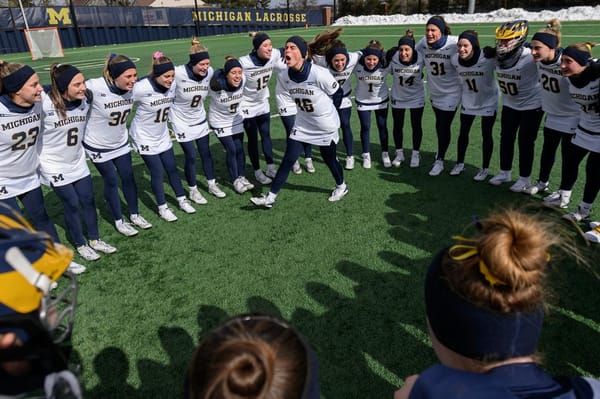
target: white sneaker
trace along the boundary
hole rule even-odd
[[[152,226],[152,224],[145,220],[141,215],[137,214],[133,214],[131,215],[130,216],[130,220],[133,224],[142,229],[150,229]]]
[[[270,201],[266,195],[262,195],[261,197],[254,197],[250,198],[250,200],[253,204],[257,206],[260,206],[271,209],[275,201]]]
[[[519,179],[509,188],[511,191],[519,193],[520,192],[525,192],[530,188],[531,184],[530,178],[528,177],[519,177]]]
[[[298,160],[296,160],[294,164],[292,166],[292,172],[297,175],[301,174],[302,173],[302,169]]]
[[[177,217],[172,210],[167,207],[168,208],[160,209],[159,207],[159,216],[164,220],[168,222],[173,222],[179,219]]]
[[[178,205],[181,210],[188,214],[194,214],[196,211],[192,206],[189,201],[185,198],[183,198],[178,201]]]
[[[272,179],[274,179],[276,175],[277,171],[277,170],[274,164],[267,164],[266,175],[268,177]]]
[[[531,186],[526,190],[525,191],[527,194],[534,195],[539,193],[548,191],[549,186],[549,182],[544,182],[538,181],[536,184]]]
[[[234,189],[237,193],[242,194],[249,190],[248,189],[245,184],[242,178],[243,177],[237,177],[233,183],[233,184]]]
[[[94,261],[100,258],[100,255],[93,249],[89,246],[87,245],[84,245],[77,247],[77,251],[80,256],[84,259],[90,261]]]
[[[567,208],[570,202],[571,191],[563,190],[558,190],[543,198],[543,201],[546,205],[559,207],[560,208]]]
[[[71,272],[72,274],[77,275],[81,274],[86,271],[87,268],[83,265],[73,261],[71,261],[68,267],[67,271]]]
[[[584,237],[589,241],[591,242],[600,243],[600,222],[593,222],[589,224],[592,228],[592,229],[584,233]],[[591,226],[592,224],[593,223],[598,223],[594,226]]]
[[[481,168],[478,172],[473,178],[473,180],[478,181],[484,181],[487,177],[489,174],[489,170],[486,168]]]
[[[315,173],[316,171],[312,158],[305,158],[305,166],[308,173]]]
[[[464,163],[457,163],[452,169],[449,174],[452,176],[457,176],[461,174],[465,169],[465,167]]]
[[[126,236],[134,236],[138,234],[138,230],[135,229],[130,223],[126,223],[121,220],[115,222],[115,226],[118,232]]]
[[[202,195],[197,188],[195,189],[190,189],[189,196],[190,200],[191,200],[196,203],[202,205],[206,204],[209,202]]]
[[[241,179],[243,183],[246,188],[246,190],[250,190],[254,189],[255,186],[244,176],[240,176],[240,180]]]
[[[390,159],[389,154],[388,152],[382,152],[382,158],[383,166],[386,168],[390,168],[392,165],[392,163]]]
[[[363,168],[368,169],[372,168],[371,167],[371,160],[370,153],[363,153],[362,156],[362,164]]]
[[[392,160],[392,165],[395,167],[400,167],[402,163],[405,160],[403,150],[401,149],[397,149],[396,151],[396,155],[393,161]]]
[[[413,150],[411,156],[410,167],[412,168],[416,168],[420,166],[420,152],[418,151]]]
[[[118,250],[117,249],[111,245],[105,242],[100,239],[96,240],[90,240],[89,242],[89,246],[95,250],[98,251],[109,254],[114,253]]]
[[[594,229],[600,226],[600,221],[593,221],[589,223],[589,227],[592,229]]]
[[[342,199],[348,192],[348,190],[346,185],[345,183],[340,186],[336,186],[336,187],[332,192],[331,196],[327,199],[331,202],[336,202]]]
[[[503,171],[501,170],[498,174],[494,176],[489,180],[489,184],[495,185],[497,186],[502,184],[503,183],[511,182],[512,178],[511,177],[511,171]]]
[[[268,177],[264,174],[262,170],[259,169],[254,172],[256,180],[260,183],[264,185],[270,184],[272,181],[272,179]]]
[[[442,160],[436,160],[432,168],[429,173],[430,176],[438,176],[444,169],[444,161]]]
[[[219,188],[217,183],[213,183],[215,184],[209,184],[208,188],[208,192],[218,198],[224,198],[226,197],[226,193],[224,192]]]
[[[354,169],[355,161],[353,156],[347,156],[345,160],[345,168],[346,170],[350,170]]]
[[[570,220],[574,222],[580,222],[585,220],[589,218],[591,211],[591,206],[584,206],[580,204],[577,209],[578,210],[563,215],[563,218]]]

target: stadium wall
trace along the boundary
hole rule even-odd
[[[85,7],[35,7],[25,8],[25,17],[30,28],[53,26],[58,27],[63,47],[67,48],[117,44],[191,37],[192,35],[205,36],[263,30],[280,29],[290,27],[302,27],[306,25],[324,25],[323,12],[319,10],[302,11],[279,9],[268,10],[260,9],[242,9],[198,8],[197,12],[192,8],[119,7]],[[0,53],[28,52],[28,48],[23,31],[25,27],[25,20],[19,8],[0,8]]]

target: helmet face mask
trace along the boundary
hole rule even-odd
[[[511,55],[520,48],[525,42],[528,31],[528,22],[525,20],[517,20],[505,23],[496,29],[495,40],[496,38],[496,53],[500,59],[509,57]]]
[[[58,344],[70,338],[73,326],[75,309],[78,290],[77,282],[73,274],[68,272],[63,275],[61,286],[45,295],[42,299],[39,311],[40,321],[50,335],[54,343]]]

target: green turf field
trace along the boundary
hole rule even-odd
[[[202,334],[228,315],[250,311],[262,311],[285,317],[307,337],[320,358],[322,395],[327,398],[387,398],[406,376],[426,368],[436,360],[427,337],[422,296],[424,276],[431,255],[450,242],[453,235],[464,233],[474,215],[482,216],[497,206],[539,205],[541,196],[534,198],[471,180],[480,164],[480,137],[478,120],[473,127],[465,174],[454,178],[447,174],[456,155],[456,134],[448,153],[445,173],[434,178],[427,175],[437,146],[430,106],[426,106],[421,168],[382,168],[375,125],[371,132],[373,168],[344,171],[350,192],[339,204],[326,201],[334,182],[316,152],[317,174],[291,175],[272,210],[257,209],[249,203],[250,194],[236,195],[228,180],[222,145],[211,137],[217,177],[228,196],[220,200],[206,194],[206,182],[199,171],[199,186],[210,202],[192,216],[176,211],[180,221],[169,224],[158,219],[147,171],[138,155],[134,154],[141,212],[155,227],[129,239],[116,232],[103,199],[101,179],[92,166],[103,239],[119,248],[117,253],[88,264],[90,270],[79,277],[80,291],[74,338],[75,356],[82,363],[82,376],[89,398],[181,398],[184,374],[193,350]],[[552,373],[600,376],[600,304],[598,272],[599,246],[586,247],[584,240],[575,238],[590,261],[590,268],[576,265],[572,259],[556,258],[551,273],[551,305],[540,346],[546,366]],[[100,76],[104,57],[112,52],[138,58],[138,75],[147,73],[152,52],[161,50],[178,64],[186,62],[190,39],[66,50],[61,63],[74,63],[89,77]],[[360,49],[372,38],[379,38],[386,48],[394,45],[408,26],[346,26],[342,38],[350,49]],[[251,39],[245,34],[200,38],[211,54],[213,66],[219,68],[226,54],[241,56],[251,50]],[[563,45],[585,40],[600,42],[598,22],[563,23]],[[452,25],[453,34],[474,26],[479,32],[482,45],[492,45],[495,24]],[[281,122],[274,117],[271,126],[277,163],[284,152],[285,136]],[[269,32],[276,47],[294,33],[311,39],[321,28]],[[64,225],[59,199],[50,192],[46,194],[47,206],[62,235]],[[30,62],[27,54],[4,56],[5,60],[30,63],[47,82],[49,60]],[[571,203],[573,209],[582,198],[583,169]],[[560,179],[557,159],[550,187],[555,190]],[[359,155],[358,120],[354,117],[355,155]],[[500,160],[496,151],[492,161],[492,174],[498,170]],[[166,183],[169,204],[176,209],[174,195]],[[183,165],[183,156],[178,145],[174,146],[179,164]],[[542,27],[543,23],[532,23],[530,33]],[[499,119],[494,138],[499,149]],[[410,148],[410,133],[405,133],[405,148]],[[423,26],[411,26],[420,38]],[[539,159],[535,160],[533,178],[537,177]],[[598,204],[592,216],[598,221],[600,212]],[[253,194],[269,190],[258,186]],[[452,130],[458,133],[458,116]],[[541,147],[541,133],[536,144]]]

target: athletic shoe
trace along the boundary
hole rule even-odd
[[[370,153],[363,153],[362,156],[362,164],[363,168],[368,169],[372,168],[371,167],[371,160]]]
[[[130,216],[130,220],[133,224],[142,229],[150,229],[152,226],[152,224],[145,220],[141,215],[137,214],[133,214],[131,215]]]
[[[417,151],[413,150],[411,156],[410,167],[412,168],[416,168],[420,166],[420,155],[419,151]]]
[[[590,230],[584,233],[584,237],[589,241],[591,242],[600,243],[600,223],[598,222],[591,222],[594,223],[599,223]]]
[[[526,190],[525,191],[527,194],[534,195],[539,193],[548,191],[549,186],[549,182],[544,182],[538,181],[536,184],[531,186]]]
[[[567,208],[570,202],[571,191],[563,190],[558,190],[545,197],[544,197],[543,201],[546,205],[559,207],[560,208]]]
[[[481,168],[478,172],[473,178],[473,180],[478,181],[484,181],[487,177],[489,174],[489,170],[486,168]]]
[[[181,210],[188,214],[192,214],[196,212],[196,211],[189,202],[186,198],[183,198],[178,201],[178,205]]]
[[[302,173],[302,169],[298,160],[296,160],[292,167],[292,172],[297,175],[301,174]]]
[[[264,185],[270,184],[272,181],[272,179],[268,177],[264,174],[262,170],[259,169],[254,172],[256,180],[260,183]]]
[[[239,178],[240,178],[246,188],[246,190],[250,190],[254,189],[255,186],[244,176],[240,176]]]
[[[390,159],[389,154],[386,150],[385,152],[382,152],[382,158],[383,166],[386,168],[390,168],[392,165],[392,163]]]
[[[492,177],[488,182],[493,185],[498,186],[502,184],[502,183],[506,183],[511,182],[512,178],[511,177],[511,171],[503,171],[501,170],[498,174]]]
[[[179,219],[177,217],[172,210],[167,207],[162,209],[159,208],[159,214],[162,219],[168,222],[173,222]]]
[[[316,172],[312,158],[305,158],[305,166],[308,173],[312,173],[311,174]]]
[[[432,169],[429,171],[429,175],[432,176],[438,176],[444,169],[444,161],[442,160],[436,160],[433,165]]]
[[[202,205],[207,204],[208,202],[197,189],[190,189],[189,196],[190,200],[191,200],[196,203]]]
[[[589,227],[592,229],[594,229],[600,226],[600,221],[593,221],[589,223]]]
[[[344,185],[338,186],[333,190],[331,196],[327,199],[331,202],[336,202],[342,199],[348,192],[348,190],[346,184],[342,184]]]
[[[118,250],[117,249],[109,244],[99,239],[97,240],[90,240],[89,242],[89,246],[95,250],[98,251],[109,254],[114,253]]]
[[[87,245],[84,245],[77,247],[77,251],[80,256],[84,259],[90,261],[94,261],[100,258],[100,255],[93,249],[89,246]]]
[[[233,183],[233,184],[234,189],[237,193],[242,194],[249,190],[248,189],[245,184],[242,178],[243,177],[237,177]]]
[[[85,272],[87,268],[83,265],[73,261],[71,261],[68,267],[68,269],[66,270],[75,275],[77,275],[81,274]]]
[[[519,177],[519,178],[509,189],[514,192],[527,192],[531,185],[530,179],[527,177]]]
[[[353,156],[347,156],[345,160],[345,168],[346,170],[350,170],[354,169],[355,161]]]
[[[584,206],[580,204],[577,209],[576,211],[568,213],[564,215],[563,214],[563,218],[570,220],[574,222],[580,222],[590,218],[589,217],[591,212],[591,206]]]
[[[271,209],[275,201],[269,201],[267,196],[263,195],[260,197],[254,197],[250,198],[250,200],[253,204],[257,206],[260,206]]]
[[[208,192],[218,198],[224,198],[226,197],[226,193],[224,192],[219,188],[217,183],[213,183],[215,184],[209,184],[208,188]]]
[[[122,221],[117,221],[115,222],[115,226],[118,232],[126,236],[134,236],[138,234],[138,230],[135,229],[130,223],[126,223],[121,220]]]
[[[396,151],[396,155],[393,161],[392,160],[392,165],[395,167],[400,167],[402,163],[405,160],[403,150],[401,149],[397,149]]]
[[[268,177],[272,179],[274,179],[276,175],[277,171],[277,170],[274,164],[267,164],[266,175]]]
[[[461,174],[465,169],[465,167],[464,163],[457,163],[452,169],[449,174],[452,176],[457,176]]]

